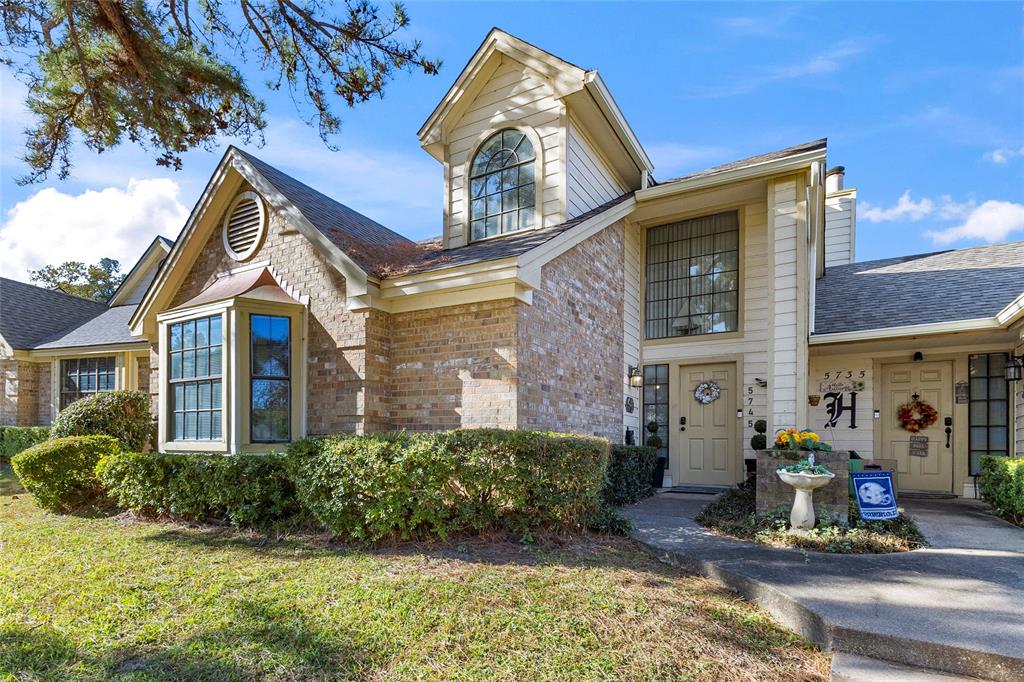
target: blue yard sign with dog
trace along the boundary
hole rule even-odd
[[[898,516],[892,471],[877,471],[875,472],[851,472],[856,496],[862,519],[870,521],[896,519]]]

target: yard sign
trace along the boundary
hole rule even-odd
[[[871,521],[896,519],[898,515],[892,472],[887,470],[877,472],[851,472],[861,517],[865,520]]]

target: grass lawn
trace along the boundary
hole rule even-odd
[[[660,679],[757,680],[825,679],[829,659],[771,621],[764,613],[704,579],[685,575],[648,558],[626,540],[585,536],[539,546],[482,541],[360,550],[335,547],[320,538],[303,536],[272,539],[231,531],[110,518],[60,516],[40,511],[27,495],[0,497],[0,679],[95,680],[265,679],[448,680]]]

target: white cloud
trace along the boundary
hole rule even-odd
[[[927,198],[923,198],[917,201],[912,200],[910,196],[910,190],[906,190],[900,197],[895,205],[887,208],[873,205],[868,202],[862,202],[857,212],[858,217],[868,222],[883,222],[899,220],[917,221],[931,214],[936,209],[933,201]]]
[[[858,39],[841,40],[827,49],[811,55],[802,61],[788,64],[773,65],[745,70],[740,78],[730,83],[694,91],[690,96],[697,98],[716,98],[747,94],[774,83],[835,73],[845,68],[851,60],[865,52],[873,41]]]
[[[930,231],[925,233],[938,245],[945,245],[962,240],[981,240],[991,243],[1005,240],[1011,233],[1024,230],[1024,204],[1005,201],[989,200],[971,210],[962,224],[944,230]]]
[[[51,187],[40,190],[15,205],[8,211],[6,220],[0,227],[0,275],[27,281],[27,270],[71,260],[93,263],[104,257],[118,259],[125,271],[131,267],[152,239],[159,234],[174,238],[185,222],[188,212],[178,199],[179,187],[173,180],[162,179],[130,179],[124,188],[108,187],[99,191],[88,190],[76,195],[67,194]]]
[[[667,177],[725,160],[730,157],[731,151],[726,147],[711,145],[691,145],[669,142],[645,146],[660,177]]]
[[[790,31],[786,30],[791,21],[798,13],[798,7],[791,6],[774,13],[757,16],[734,16],[723,19],[720,23],[726,34],[736,37],[783,37],[789,35]]]
[[[1000,148],[987,152],[983,156],[984,159],[989,161],[998,165],[1004,165],[1008,163],[1011,158],[1018,157],[1024,157],[1024,145],[1018,149],[1006,148]]]

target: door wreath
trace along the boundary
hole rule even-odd
[[[694,392],[695,399],[702,404],[706,405],[711,403],[718,399],[720,395],[720,387],[713,381],[707,381],[699,383]]]
[[[916,433],[926,429],[935,424],[938,420],[939,415],[935,408],[915,397],[911,402],[900,405],[897,411],[897,417],[901,427],[912,433]]]

